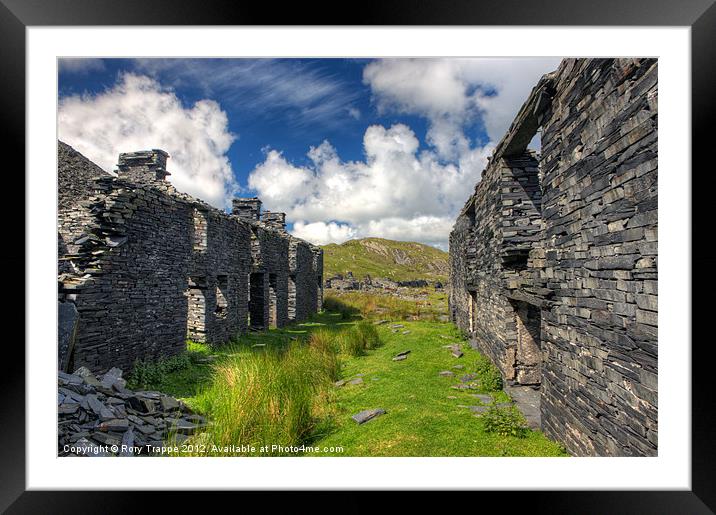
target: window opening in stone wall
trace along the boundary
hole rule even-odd
[[[264,328],[265,324],[264,317],[264,300],[264,273],[251,273],[249,280],[249,326],[257,329]]]
[[[476,222],[476,213],[474,199],[469,205],[465,213],[468,218],[469,222],[471,226],[474,226]]]
[[[269,274],[269,326],[273,328],[277,327],[277,274]]]
[[[214,313],[217,318],[226,318],[228,310],[228,275],[217,275],[217,281],[215,294],[216,298],[216,303]]]
[[[193,209],[193,235],[192,242],[194,251],[205,251],[207,248],[207,235],[208,231],[207,226],[207,212],[197,209]]]
[[[296,318],[297,295],[296,284],[296,274],[290,274],[288,280],[288,320],[295,320]]]
[[[533,242],[539,240],[539,234],[542,224],[542,182],[539,161],[539,155],[536,151],[527,149],[523,154],[510,157],[505,160],[512,174],[509,184],[509,190],[503,193],[507,202],[506,208],[512,223],[507,227],[502,227],[506,242],[510,243],[509,247],[503,251],[502,262],[504,268],[518,272],[528,268],[529,253],[533,246]],[[534,138],[539,139],[541,132],[538,131]]]

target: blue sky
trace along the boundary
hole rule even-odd
[[[473,189],[489,153],[541,75],[556,68],[559,59],[404,59],[382,60],[353,59],[60,59],[58,129],[60,138],[111,172],[119,152],[161,147],[170,153],[169,169],[176,187],[225,209],[233,196],[260,196],[266,209],[286,211],[291,232],[320,244],[358,237],[377,236],[422,242],[445,248],[453,218]]]

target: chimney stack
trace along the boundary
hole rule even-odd
[[[232,200],[233,208],[232,214],[237,216],[242,219],[253,222],[256,222],[260,220],[261,205],[262,203],[260,199],[254,197],[252,198],[236,198]]]
[[[165,151],[158,149],[151,149],[153,150],[140,151],[128,153],[121,153],[117,165],[120,179],[121,177],[136,183],[150,183],[158,181],[164,181],[166,177],[171,174],[166,170],[166,163],[169,156]]]
[[[286,219],[286,214],[282,212],[276,212],[264,211],[260,219],[268,226],[279,230],[285,232],[286,226],[285,217]]]

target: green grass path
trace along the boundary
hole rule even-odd
[[[404,327],[394,334],[390,323],[378,326],[384,345],[365,356],[347,358],[344,363],[343,378],[350,379],[362,373],[363,383],[358,385],[346,385],[338,389],[338,408],[333,431],[311,444],[324,447],[336,446],[343,447],[344,451],[334,455],[351,456],[555,456],[564,455],[559,446],[539,432],[532,431],[524,438],[498,436],[484,431],[482,421],[466,408],[461,407],[481,404],[471,393],[485,393],[478,390],[462,391],[451,389],[451,385],[458,384],[460,376],[472,371],[478,353],[470,348],[450,323],[429,322],[401,322]],[[387,413],[361,425],[350,419],[352,415],[364,409],[383,408]],[[461,342],[464,356],[456,359],[444,345]],[[395,362],[390,358],[404,350],[411,350],[406,360]],[[510,400],[505,392],[495,392],[494,396],[497,403]],[[441,377],[439,372],[445,370],[455,371],[455,377]],[[464,369],[453,369],[453,365],[464,365]]]
[[[307,445],[321,448],[340,447],[343,452],[309,454],[315,456],[563,456],[565,451],[538,431],[529,431],[526,437],[501,436],[485,432],[482,420],[464,406],[480,405],[480,401],[470,394],[485,393],[478,390],[463,391],[452,389],[462,375],[473,372],[478,352],[472,350],[452,324],[427,321],[404,322],[398,332],[393,332],[392,322],[377,326],[383,345],[363,356],[342,358],[342,378],[349,380],[362,374],[363,384],[336,387],[330,417],[319,424],[313,437]],[[338,314],[322,313],[311,322],[262,333],[252,333],[241,336],[236,344],[212,349],[203,345],[189,344],[194,363],[191,367],[168,374],[156,388],[182,398],[191,406],[202,386],[210,380],[212,367],[206,364],[196,364],[196,358],[209,354],[216,354],[218,362],[226,355],[252,351],[252,344],[276,345],[303,335],[318,327],[338,330],[354,323],[342,321]],[[360,426],[350,417],[364,409],[383,408],[388,412]],[[444,345],[460,343],[465,356],[455,359]],[[411,350],[407,360],[395,362],[390,358],[404,350]],[[497,403],[510,400],[505,392],[491,392]],[[445,370],[456,372],[454,377],[441,377],[439,372]],[[464,369],[454,369],[454,365],[462,365]]]

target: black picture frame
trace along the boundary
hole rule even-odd
[[[265,3],[222,0],[0,0],[0,100],[2,152],[6,181],[15,182],[4,203],[17,202],[14,213],[25,213],[24,145],[25,141],[25,29],[30,26],[99,25],[430,25],[673,26],[691,26],[692,116],[692,169],[707,172],[713,169],[712,143],[708,129],[714,116],[716,73],[716,7],[713,0],[603,0],[599,2],[576,2],[572,0],[494,0],[479,2],[469,0],[369,1],[350,6],[350,14],[339,14],[339,6],[310,8],[305,3],[288,3],[279,7]],[[147,506],[147,493],[26,491],[25,382],[24,326],[18,322],[25,317],[24,277],[33,272],[25,267],[25,226],[16,215],[4,228],[4,240],[13,244],[0,257],[3,272],[6,292],[12,292],[12,306],[4,312],[7,330],[12,325],[19,334],[6,335],[1,386],[0,418],[3,438],[0,442],[0,509],[12,513],[107,513],[135,511]],[[692,487],[691,491],[485,492],[456,495],[450,498],[486,508],[494,502],[506,507],[505,500],[495,498],[509,496],[509,511],[564,513],[711,513],[716,509],[715,475],[711,380],[712,373],[708,353],[709,338],[699,340],[693,330],[692,361]],[[162,506],[167,512],[177,506],[189,509],[186,493],[172,492],[162,495]],[[362,511],[358,493],[345,493],[340,496],[341,511]],[[713,261],[708,252],[697,253],[692,249],[692,270],[706,270]],[[692,321],[708,320],[708,302],[698,302],[692,296]],[[692,190],[692,206],[708,206],[709,187]],[[408,500],[423,503],[424,493],[415,491]],[[269,493],[273,502],[283,500],[284,494]],[[336,508],[333,500],[323,496],[326,508]],[[693,224],[703,217],[692,207]],[[6,160],[8,156],[17,160],[11,168]],[[689,342],[667,342],[688,348]],[[683,302],[689,299],[668,299],[667,302]],[[689,174],[688,170],[663,172]],[[700,284],[701,289],[711,289],[709,284]],[[300,502],[304,492],[291,502]],[[691,236],[698,234],[694,225]]]

